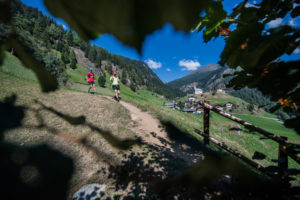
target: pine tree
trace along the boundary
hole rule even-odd
[[[66,64],[70,63],[70,61],[69,56],[70,56],[68,51],[66,51],[65,48],[62,52],[61,57],[64,63]]]
[[[112,75],[112,66],[110,62],[108,62],[106,66],[106,69],[109,74]]]
[[[67,38],[67,42],[69,46],[73,46],[73,44],[74,40],[72,31],[68,31],[67,33],[66,40]]]
[[[105,87],[105,84],[106,80],[104,76],[100,76],[98,80],[98,83],[100,87]]]
[[[127,84],[127,77],[125,69],[123,69],[121,79],[121,81],[124,85]]]
[[[133,82],[131,82],[130,87],[130,89],[134,92],[136,92],[136,84]]]
[[[70,66],[72,69],[76,69],[77,65],[76,67],[77,62],[76,57],[74,51],[71,51],[70,56]]]
[[[252,103],[248,105],[247,109],[251,112],[253,112],[254,108],[254,105]]]
[[[59,40],[58,41],[56,45],[56,50],[60,51],[61,52],[62,52],[64,47],[63,43]]]
[[[85,49],[85,57],[88,58],[89,56],[89,52],[90,52],[92,47],[91,47],[90,43],[88,43]]]
[[[97,51],[95,46],[93,46],[90,50],[88,55],[88,59],[93,62],[95,62],[97,58]]]
[[[34,26],[33,31],[33,36],[37,38],[40,38],[41,34],[43,31],[43,30],[38,21],[37,21]]]

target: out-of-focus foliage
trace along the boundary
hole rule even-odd
[[[18,40],[19,39],[13,39],[9,41],[10,47],[13,48],[16,53],[16,54],[26,67],[32,70],[36,75],[40,83],[43,92],[49,92],[54,90],[57,89],[58,83],[56,78],[47,70],[43,64],[37,61],[34,57],[27,53],[25,49],[22,45]],[[46,66],[47,68],[47,64],[49,64],[48,68],[53,68],[52,64],[56,61],[52,60],[48,61],[52,63],[47,63]]]
[[[196,29],[201,31],[205,26],[204,35],[204,39],[207,43],[211,38],[223,35],[221,30],[235,23],[236,27],[231,27],[232,31],[228,32],[225,39],[226,45],[221,55],[220,65],[227,65],[231,68],[236,69],[239,67],[242,70],[236,70],[228,86],[236,89],[240,89],[245,87],[256,88],[273,101],[277,102],[282,99],[289,103],[281,103],[281,107],[288,113],[295,112],[296,114],[295,118],[286,120],[286,127],[295,128],[300,134],[300,92],[299,88],[300,82],[300,60],[286,62],[279,59],[285,54],[291,55],[300,44],[300,30],[294,27],[287,25],[280,25],[276,27],[267,26],[269,22],[278,18],[283,18],[287,16],[294,17],[299,16],[299,1],[293,0],[264,0],[257,4],[250,6],[246,6],[248,1],[245,0],[233,10],[232,14],[218,18],[219,15],[213,17],[208,11],[206,16],[201,18],[199,25]],[[223,7],[219,6],[211,6],[212,13],[224,13]],[[280,106],[275,107],[280,109]]]
[[[44,2],[49,11],[56,17],[64,19],[72,29],[74,29],[82,38],[87,40],[96,38],[99,34],[106,33],[110,33],[125,44],[129,45],[141,50],[143,41],[147,35],[160,28],[166,23],[170,23],[177,29],[188,31],[197,23],[199,14],[205,9],[211,0],[188,0],[190,1],[182,0],[142,0],[144,1],[136,0],[119,1],[117,0],[92,0],[88,1],[80,0],[75,2],[72,0],[44,0]]]
[[[68,184],[73,172],[73,163],[72,159],[58,151],[53,149],[46,145],[41,145],[30,147],[22,147],[18,145],[6,142],[3,138],[4,132],[8,130],[14,129],[23,125],[22,121],[28,108],[16,105],[17,96],[15,95],[4,98],[4,101],[0,101],[0,171],[1,181],[0,185],[1,189],[0,193],[2,198],[7,199],[19,199],[23,198],[28,199],[66,199],[68,188],[69,188]]]
[[[98,0],[85,1],[57,0],[44,0],[47,7],[52,14],[63,19],[82,37],[87,40],[93,38],[102,33],[111,33],[124,43],[136,47],[139,51],[146,35],[161,27],[166,23],[171,23],[177,29],[188,31],[199,22],[199,18],[204,10],[207,16],[200,18],[200,29],[205,28],[204,38],[206,42],[219,35],[226,36],[226,45],[221,57],[221,63],[233,68],[242,67],[236,73],[230,84],[236,88],[241,88],[245,86],[257,88],[274,100],[281,99],[280,104],[287,109],[297,108],[300,99],[299,90],[299,61],[289,62],[277,61],[279,57],[285,53],[291,54],[299,44],[299,30],[287,26],[283,26],[267,30],[265,25],[272,20],[286,15],[291,12],[293,18],[299,15],[299,7],[293,8],[293,3],[300,1],[284,0],[264,0],[254,7],[245,7],[246,0],[237,7],[231,15],[227,15],[221,5],[220,1],[206,0],[163,0],[130,0],[126,1]],[[33,155],[26,164],[33,165],[43,175],[43,182],[38,182],[35,187],[29,186],[20,181],[19,173],[23,166],[12,162],[9,156],[19,148],[4,141],[2,136],[5,130],[16,128],[22,125],[25,108],[14,105],[16,97],[12,96],[0,103],[0,139],[1,177],[5,177],[1,184],[1,196],[7,199],[63,199],[67,190],[67,183],[71,176],[73,169],[72,161],[59,153],[46,147],[23,149]],[[57,57],[48,53],[44,54],[43,50],[57,47],[66,53],[63,63],[67,64],[70,60],[66,59],[70,53],[68,46],[57,43],[59,39],[72,46],[85,46],[70,30],[66,35],[64,30],[53,26],[51,19],[39,18],[41,14],[29,8],[25,9],[23,14],[27,16],[21,24],[22,15],[15,15],[12,23],[10,4],[10,0],[0,0],[0,22],[11,27],[11,31],[1,32],[0,51],[3,56],[4,47],[9,47],[21,60],[25,65],[36,73],[43,89],[46,92],[55,90],[58,86],[55,76],[49,72],[54,66],[61,65]],[[225,161],[208,163],[201,168],[197,167],[188,170],[179,177],[173,176],[174,178],[162,184],[156,184],[162,192],[167,191],[164,186],[169,188],[173,183],[176,187],[181,183],[189,188],[195,187],[197,192],[204,181],[210,182],[225,172],[239,172]],[[112,134],[85,121],[84,117],[73,117],[41,104],[44,109],[49,111],[74,125],[83,125],[100,134],[110,145],[125,150],[140,142],[129,139],[121,139]],[[295,128],[299,119],[299,107],[297,118],[287,121],[286,125]],[[18,0],[13,0],[13,12],[23,7]],[[101,60],[93,50],[87,52],[91,59]],[[237,28],[232,31],[228,28],[231,23],[238,23]],[[27,27],[29,32],[17,32],[22,28]],[[139,81],[137,75],[131,85]],[[5,188],[12,185],[9,189],[17,191],[13,193]],[[247,187],[254,184],[247,180]],[[46,128],[45,124],[40,124],[39,128]],[[227,171],[222,171],[223,167],[227,164]],[[127,181],[121,175],[122,184]],[[253,176],[242,171],[248,178]],[[38,19],[33,24],[30,18]],[[127,75],[135,73],[132,69]],[[23,194],[17,197],[11,195]],[[177,131],[171,130],[172,135]],[[275,193],[280,190],[272,189]],[[154,162],[163,161],[162,158]],[[34,187],[35,191],[28,191]],[[48,38],[57,38],[52,41]],[[54,169],[49,173],[49,168]],[[241,190],[236,190],[238,195]],[[32,172],[32,168],[26,169]],[[134,173],[126,173],[127,176]],[[19,34],[16,38],[15,32]],[[39,42],[35,43],[37,37]],[[139,173],[138,177],[144,175]],[[32,44],[37,44],[33,48]],[[184,134],[180,134],[181,139]],[[196,183],[200,180],[200,185]],[[17,187],[13,184],[17,183]]]
[[[227,12],[223,9],[221,1],[216,2],[212,2],[209,4],[205,10],[206,15],[203,17],[201,17],[200,21],[195,30],[200,31],[204,29],[205,28],[203,35],[203,38],[206,43],[214,37],[218,37],[220,33],[219,30],[221,27],[224,31],[226,27],[227,28],[228,28],[228,24],[224,23],[226,19],[227,15]]]

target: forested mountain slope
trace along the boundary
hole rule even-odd
[[[76,69],[78,64],[78,57],[80,52],[84,52],[84,57],[81,53],[83,59],[80,64],[87,68],[88,67],[93,67],[98,75],[102,75],[105,72],[110,73],[114,70],[119,72],[122,83],[136,90],[139,88],[144,88],[155,92],[170,98],[182,95],[181,91],[174,89],[172,89],[165,85],[149,67],[143,62],[123,57],[118,55],[112,54],[105,49],[91,44],[82,40],[73,32],[65,29],[49,17],[45,16],[35,8],[29,7],[23,4],[18,0],[12,0],[12,7],[14,15],[13,22],[16,28],[15,32],[27,48],[26,50],[37,59],[45,64],[48,70],[55,75],[61,84],[65,84],[68,80],[68,76],[65,69],[69,68]],[[0,23],[0,38],[5,40],[10,30],[9,26]],[[13,53],[13,49],[9,50]]]
[[[223,67],[217,64],[210,64],[196,70],[181,78],[168,83],[167,85],[174,88],[179,89],[184,92],[187,93],[192,93],[194,92],[193,85],[194,81],[196,83],[197,87],[202,89],[205,91],[210,91],[219,88],[225,88],[225,85],[229,79],[223,79],[223,74],[229,73],[232,71],[226,67]]]

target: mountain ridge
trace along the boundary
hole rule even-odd
[[[223,79],[223,74],[227,74],[232,72],[232,70],[227,67],[222,67],[221,65],[215,64],[209,64],[207,65],[202,67],[190,73],[183,77],[167,83],[167,85],[173,88],[179,89],[183,92],[187,94],[193,92],[194,81],[196,83],[197,87],[203,89],[204,91],[208,91],[217,89],[221,88],[225,88],[226,83],[231,79],[227,78]]]

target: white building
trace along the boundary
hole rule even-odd
[[[196,81],[194,84],[194,88],[195,94],[202,94],[203,92],[203,90],[199,88],[196,87]]]
[[[217,89],[217,93],[221,93],[226,94],[226,91],[222,89]]]
[[[225,104],[226,108],[231,109],[233,107],[233,103],[228,102]]]
[[[192,96],[188,98],[188,101],[191,102],[195,102],[196,100],[196,98]]]

